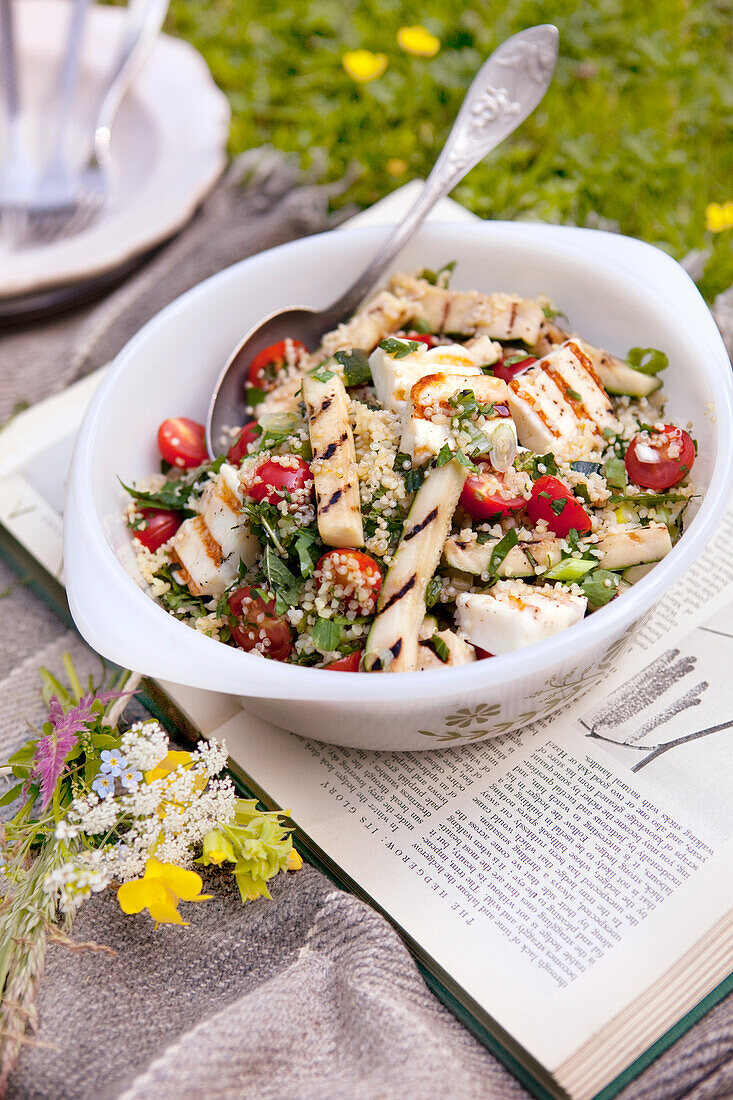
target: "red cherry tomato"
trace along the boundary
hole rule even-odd
[[[157,441],[162,458],[172,466],[179,468],[191,468],[199,466],[208,461],[208,452],[206,446],[204,425],[184,417],[166,419],[159,427]]]
[[[538,360],[534,357],[530,356],[512,363],[506,364],[505,360],[513,358],[513,354],[508,354],[491,367],[495,376],[502,379],[508,383],[531,366]]]
[[[144,527],[134,530],[134,536],[151,552],[156,551],[174,535],[182,523],[182,516],[177,512],[165,509],[143,508],[138,509],[145,522]]]
[[[406,333],[406,339],[425,344],[428,348],[432,348],[438,345],[438,338],[432,334],[425,334],[414,331],[410,331]]]
[[[691,471],[695,458],[695,449],[693,441],[687,432],[671,425],[665,425],[662,429],[642,432],[633,438],[626,452],[625,463],[629,479],[639,486],[656,491],[666,490],[678,484]]]
[[[558,537],[566,537],[572,527],[582,534],[590,532],[592,527],[590,517],[568,487],[560,480],[550,475],[545,475],[535,481],[532,490],[532,495],[527,508],[530,519],[536,524],[541,518],[545,520],[549,529]]]
[[[479,463],[479,473],[469,475],[464,485],[459,502],[469,514],[481,520],[507,516],[526,507],[528,502],[523,495],[505,496],[506,491],[504,487],[505,475],[495,472],[488,463]]]
[[[358,650],[353,653],[345,657],[339,659],[324,666],[326,670],[354,672],[358,672],[361,656],[361,650]]]
[[[239,588],[228,597],[228,602],[230,611],[229,622],[232,635],[238,646],[247,652],[256,648],[270,659],[285,661],[293,649],[293,631],[286,618],[275,615],[275,599],[264,600],[247,585]]]
[[[288,495],[302,492],[302,496],[310,498],[313,487],[313,479],[309,465],[303,459],[288,455],[264,460],[253,471],[253,479],[246,491],[248,497],[255,501],[266,500],[275,506]]]
[[[238,466],[244,458],[247,457],[249,445],[260,436],[261,432],[257,421],[253,420],[243,428],[228,451],[227,458],[228,462]]]
[[[355,549],[333,549],[322,556],[316,566],[314,577],[319,585],[319,591],[327,593],[331,597],[344,602],[346,610],[352,610],[364,615],[373,613],[382,587],[382,577],[378,564],[368,555]]]
[[[307,353],[307,348],[301,341],[295,340],[287,341],[283,340],[270,345],[258,353],[251,362],[249,369],[249,381],[251,386],[267,390],[272,389],[276,383],[278,374],[288,360],[288,342],[299,359],[303,353]]]

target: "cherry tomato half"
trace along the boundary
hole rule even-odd
[[[693,441],[687,432],[671,425],[665,425],[662,429],[642,432],[634,437],[628,447],[625,458],[626,469],[630,480],[637,485],[656,491],[666,490],[678,484],[691,471],[695,458],[695,449]]]
[[[432,348],[438,345],[438,338],[432,334],[419,333],[415,331],[410,331],[406,333],[406,339],[425,344],[428,348]]]
[[[358,672],[359,668],[362,650],[358,650],[353,653],[345,657],[339,659],[324,666],[324,669],[335,671]]]
[[[312,493],[313,479],[310,467],[303,459],[287,455],[264,460],[253,471],[253,481],[246,490],[247,497],[258,502],[266,499],[269,503],[276,505],[289,494],[308,489],[308,496]]]
[[[529,356],[516,361],[507,363],[506,360],[510,360],[516,357],[512,354],[508,354],[496,363],[492,365],[491,369],[496,377],[500,378],[508,383],[531,366],[538,360],[535,357]]]
[[[363,615],[373,613],[382,587],[382,576],[376,561],[368,555],[355,549],[333,549],[323,555],[316,566],[314,577],[319,586],[319,592],[343,601],[346,609],[355,611]]]
[[[165,509],[143,508],[138,510],[145,522],[144,527],[134,530],[134,536],[151,552],[156,551],[174,535],[182,523],[182,516],[177,512]]]
[[[532,490],[532,495],[527,508],[530,519],[536,524],[541,518],[545,520],[549,529],[558,537],[565,537],[573,527],[581,534],[589,533],[592,527],[590,517],[568,487],[560,480],[550,475],[545,475],[535,481]]]
[[[479,463],[479,473],[469,475],[464,485],[459,502],[469,514],[481,520],[504,517],[527,507],[527,501],[523,495],[506,496],[505,475],[497,473],[488,463]]]
[[[164,420],[159,428],[157,439],[160,452],[164,460],[172,466],[180,469],[197,467],[208,461],[208,452],[206,446],[204,425],[183,416]]]
[[[261,432],[257,421],[253,420],[243,428],[228,451],[227,458],[228,462],[238,466],[244,458],[247,457],[249,445],[260,436]]]
[[[299,340],[283,340],[270,345],[258,353],[251,362],[249,369],[249,382],[251,386],[266,390],[272,389],[276,383],[278,374],[288,360],[288,343],[291,348],[291,354],[295,354],[299,359],[305,352],[307,355],[307,347]]]
[[[293,649],[293,631],[288,620],[275,614],[275,599],[264,600],[247,585],[239,588],[229,596],[228,601],[230,611],[229,622],[232,635],[238,646],[247,652],[256,648],[270,659],[285,661]],[[264,639],[260,636],[264,631]]]

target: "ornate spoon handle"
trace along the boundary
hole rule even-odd
[[[476,164],[520,125],[541,101],[552,78],[557,57],[559,36],[556,27],[548,24],[530,28],[505,41],[486,61],[471,84],[449,136],[418,198],[361,276],[324,314],[324,327],[332,316],[335,323],[354,310],[403,248],[438,200],[446,196]]]

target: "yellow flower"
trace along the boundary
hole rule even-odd
[[[236,863],[236,856],[231,841],[219,829],[209,831],[204,837],[202,857],[196,862],[206,865],[214,864],[219,865],[225,861]]]
[[[417,56],[432,57],[438,53],[441,45],[440,40],[432,34],[423,26],[418,25],[409,27],[401,27],[397,34],[397,40],[400,47],[407,52]]]
[[[192,761],[192,757],[191,753],[183,751],[175,751],[171,750],[167,754],[165,758],[153,769],[145,773],[146,783],[151,784],[156,780],[164,777],[181,766],[187,767],[191,765]]]
[[[143,877],[123,884],[118,890],[118,900],[123,912],[127,914],[138,913],[147,908],[155,923],[172,923],[187,925],[181,918],[177,907],[180,900],[191,901],[208,900],[212,895],[201,895],[202,879],[196,872],[186,870],[170,863],[162,863],[153,857],[149,857]]]
[[[706,228],[712,232],[719,232],[729,228],[733,228],[733,202],[728,201],[725,204],[713,203],[708,204],[705,211],[706,219]]]
[[[388,174],[394,177],[404,175],[408,169],[408,163],[404,159],[398,158],[391,158],[386,162],[385,167]]]
[[[348,75],[358,83],[367,83],[376,79],[384,73],[387,67],[388,59],[386,55],[380,53],[376,54],[364,49],[348,51],[342,56],[342,64]]]
[[[288,870],[298,870],[302,868],[303,864],[302,858],[296,850],[293,847],[288,854],[286,868]]]

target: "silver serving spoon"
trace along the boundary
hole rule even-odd
[[[246,390],[249,366],[255,355],[270,345],[287,338],[300,339],[311,351],[317,347],[322,336],[350,316],[405,246],[438,200],[446,196],[479,161],[517,128],[539,104],[549,86],[557,60],[559,35],[555,26],[547,24],[530,28],[505,41],[482,66],[470,87],[444,147],[425,184],[421,194],[360,277],[334,303],[322,311],[304,305],[275,312],[253,327],[237,346],[218,379],[208,411],[206,439],[210,456],[216,455],[216,446],[227,427],[246,423]]]

